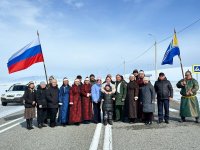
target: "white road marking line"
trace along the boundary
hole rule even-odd
[[[98,148],[100,138],[102,126],[102,123],[98,123],[96,128],[95,131],[92,141],[91,145],[90,146],[89,150],[97,150]]]
[[[22,121],[17,123],[12,125],[13,126],[10,126],[2,130],[0,130],[0,134],[18,125],[19,125],[25,121],[25,120]]]
[[[4,124],[0,125],[0,128],[8,125],[19,120],[23,118],[24,117],[20,117],[20,118],[13,120]]]
[[[105,128],[104,142],[103,149],[104,150],[112,150],[112,126],[111,125],[107,125]]]

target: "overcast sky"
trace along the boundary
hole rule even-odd
[[[39,30],[44,56],[46,63],[48,75],[63,76],[73,77],[81,73],[84,77],[92,73],[98,76],[103,76],[108,73],[116,74],[117,73],[123,73],[123,67],[122,63],[124,59],[127,61],[126,69],[126,73],[130,73],[135,68],[147,70],[152,70],[154,67],[154,50],[153,48],[147,53],[139,59],[135,60],[139,55],[153,44],[154,38],[147,35],[151,32],[158,41],[173,34],[174,27],[178,31],[196,20],[200,17],[200,0],[184,0],[180,1],[174,0],[58,0],[0,0],[0,31],[1,35],[0,42],[0,79],[12,78],[16,78],[28,76],[37,76],[44,75],[42,63],[38,63],[23,71],[9,75],[7,69],[7,62],[10,56],[17,51],[33,40],[37,38],[36,31]],[[179,44],[184,66],[190,66],[193,64],[199,64],[200,30],[200,22],[178,35]],[[160,66],[164,54],[171,40],[170,38],[158,46],[158,68],[174,67],[179,65],[178,58],[174,58],[174,66]]]

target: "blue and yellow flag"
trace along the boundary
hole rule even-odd
[[[173,57],[177,56],[176,55],[180,56],[180,50],[178,46],[178,42],[176,34],[176,32],[174,32],[173,40],[172,40],[165,53],[162,63],[162,65],[168,64],[172,65],[173,63]]]

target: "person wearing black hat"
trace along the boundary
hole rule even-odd
[[[161,72],[159,75],[158,80],[155,82],[154,87],[157,94],[157,98],[158,114],[158,123],[162,123],[164,118],[166,124],[170,123],[169,122],[169,102],[173,97],[173,89],[171,84],[170,81],[168,81],[164,73]],[[163,115],[163,108],[164,106],[165,114],[163,118]]]
[[[90,76],[90,84],[93,85],[96,83],[95,76],[96,75],[92,74]]]
[[[79,79],[80,81],[80,87],[83,85],[82,80],[82,76],[81,75],[77,75],[76,79]]]
[[[24,104],[25,108],[24,117],[26,120],[27,125],[27,129],[29,130],[33,129],[33,118],[35,118],[35,114],[36,98],[36,90],[33,88],[35,88],[34,81],[33,83],[32,81],[28,83],[28,88],[25,92],[23,96],[25,103],[24,101],[25,106]]]
[[[139,73],[137,69],[133,70],[133,75],[135,76],[136,80],[137,81],[139,77],[138,78]]]

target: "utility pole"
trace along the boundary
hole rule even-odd
[[[126,68],[126,64],[125,60],[123,61],[124,67],[124,78],[125,80]]]
[[[157,79],[157,43],[155,39],[155,45],[154,43],[155,49],[155,82]]]
[[[155,69],[154,67],[155,71],[155,82],[157,79],[157,46],[156,37],[152,34],[147,34],[152,37],[153,37],[153,38],[155,42],[154,41],[155,53],[155,58],[154,63]]]

